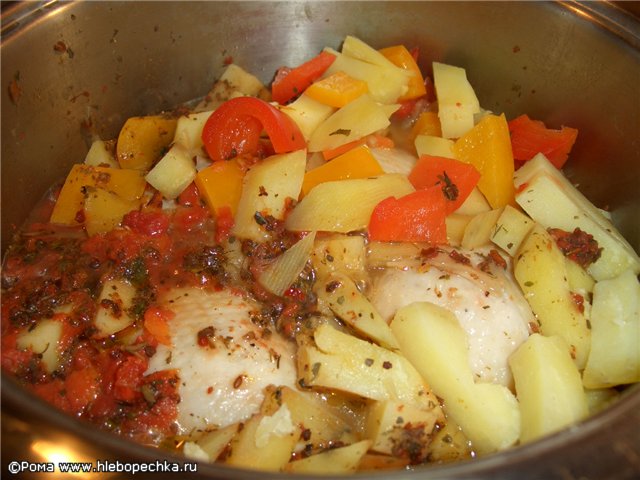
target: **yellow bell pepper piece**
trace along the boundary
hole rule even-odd
[[[458,160],[474,165],[481,174],[478,186],[494,210],[509,204],[514,205],[515,188],[513,183],[514,163],[508,126],[505,116],[503,114],[499,116],[493,115],[487,115],[468,132],[457,140],[453,147],[453,152]]]
[[[368,91],[367,83],[361,80],[352,77],[343,72],[339,71],[310,85],[305,91],[306,95],[319,102],[339,109]]]
[[[169,118],[159,115],[154,116],[132,117],[127,120],[121,130],[117,141],[116,150],[117,159],[122,169],[133,169],[145,171],[149,170],[157,160],[161,158],[163,152],[173,141],[177,123],[177,119]]]
[[[437,112],[422,112],[414,124],[411,131],[411,139],[415,141],[415,137],[419,135],[424,135],[441,137],[442,135],[440,123]]]
[[[104,167],[96,167],[83,164],[78,164],[73,166],[67,177],[58,197],[50,218],[51,223],[67,225],[77,225],[81,223],[82,216],[77,215],[84,209],[85,195],[85,187],[95,187],[111,192],[126,201],[131,202],[139,200],[145,191],[146,183],[143,172],[129,169],[120,169]]]
[[[124,215],[133,210],[137,210],[141,204],[140,200],[127,200],[111,192],[101,188],[87,187],[84,204],[85,221],[84,223],[86,231],[89,236],[110,231],[120,224]]]
[[[408,91],[397,99],[403,101],[420,97],[426,94],[423,75],[410,52],[402,45],[398,45],[385,48],[379,50],[385,57],[395,65],[412,73],[408,83]]]
[[[374,157],[369,148],[365,145],[361,145],[335,158],[321,166],[311,170],[305,174],[302,186],[302,195],[307,195],[310,190],[318,184],[330,181],[365,178],[380,175],[385,173]]]
[[[234,217],[236,213],[239,201],[242,191],[242,184],[244,173],[236,160],[214,162],[211,166],[202,170],[196,175],[195,182],[199,191],[203,196],[209,208],[213,214],[217,216],[223,207],[229,207]]]

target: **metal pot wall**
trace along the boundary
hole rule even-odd
[[[615,222],[636,250],[640,250],[640,144],[640,22],[613,5],[600,3],[480,2],[97,2],[64,3],[55,1],[6,4],[2,14],[2,247],[4,253],[12,235],[44,192],[86,154],[90,134],[112,139],[128,116],[158,112],[205,94],[228,57],[268,83],[280,64],[296,65],[327,45],[337,48],[346,34],[356,35],[376,47],[400,43],[420,47],[423,70],[429,72],[432,59],[465,67],[483,107],[512,116],[525,112],[557,128],[565,123],[581,131],[565,172],[596,205],[611,210]],[[530,445],[467,463],[387,474],[384,478],[499,478],[510,479],[557,478],[632,478],[640,473],[640,388],[629,388],[618,403],[577,426]],[[2,376],[4,474],[8,463],[30,453],[22,448],[37,437],[65,443],[90,458],[139,459],[179,459],[161,451],[135,445],[58,412]],[[213,465],[200,465],[198,475],[207,478],[248,478],[250,474]],[[10,434],[21,441],[6,445]],[[260,472],[260,478],[277,478]]]

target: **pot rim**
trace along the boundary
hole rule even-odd
[[[497,472],[506,465],[513,466],[525,460],[538,457],[543,458],[546,453],[570,447],[601,433],[602,429],[617,419],[627,417],[633,412],[640,410],[640,384],[628,387],[613,405],[591,416],[578,424],[528,444],[511,448],[491,455],[445,465],[435,465],[410,471],[368,472],[354,475],[355,478],[417,478],[426,475],[434,478],[467,477]],[[142,445],[112,433],[97,429],[92,425],[59,410],[45,401],[30,393],[9,376],[1,372],[2,411],[15,412],[33,423],[49,424],[62,432],[69,433],[111,454],[139,460],[154,461],[160,459],[180,463],[194,461],[173,453]],[[633,48],[640,51],[640,20],[620,7],[608,2],[581,2],[570,0],[553,2],[572,14],[585,18],[599,28],[606,30]],[[71,3],[54,0],[32,2],[16,2],[4,7],[1,16],[1,43],[4,47],[15,36],[24,32],[56,11],[69,7]],[[230,479],[246,478],[248,471],[223,465],[199,462],[197,477],[223,476]],[[279,474],[258,472],[261,477],[267,479],[283,478]],[[309,477],[292,474],[286,477],[295,480]],[[325,479],[338,478],[343,480],[344,476],[321,476]]]

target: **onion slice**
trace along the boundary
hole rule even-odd
[[[289,287],[298,277],[304,268],[311,255],[316,234],[314,230],[308,234],[280,256],[263,271],[258,280],[262,286],[275,295],[282,296]]]

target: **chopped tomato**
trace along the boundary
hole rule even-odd
[[[216,242],[221,243],[228,238],[233,227],[234,223],[234,218],[230,207],[222,206],[218,211],[216,219]]]
[[[168,216],[161,211],[157,211],[153,210],[149,211],[140,211],[134,210],[124,215],[122,222],[123,226],[129,227],[133,231],[148,236],[154,236],[162,234],[166,232],[169,226],[170,220]]]
[[[149,307],[144,314],[144,328],[156,339],[158,343],[168,346],[172,345],[168,322],[176,315],[171,311],[155,307]]]
[[[192,182],[186,189],[181,192],[177,199],[177,204],[185,206],[196,206],[200,204],[200,195],[199,190],[195,182]]]
[[[278,71],[272,84],[272,97],[274,101],[283,104],[298,96],[326,71],[336,58],[333,54],[324,51],[312,59],[295,68],[282,67]]]
[[[117,370],[114,385],[114,397],[118,400],[126,402],[133,402],[141,398],[140,388],[143,382],[143,375],[146,370],[149,362],[144,358],[133,355],[129,355]]]
[[[217,161],[228,160],[237,156],[246,154],[255,155],[263,148],[259,138],[263,130],[267,133],[275,153],[284,153],[305,148],[306,142],[303,135],[298,127],[292,119],[265,101],[251,97],[238,97],[227,101],[215,110],[208,119],[203,128],[202,139],[206,150],[212,160]]]
[[[390,197],[382,201],[374,208],[368,228],[370,240],[380,241],[429,242],[435,244],[445,243],[447,239],[445,221],[447,205],[439,187],[430,187],[412,193],[398,199]]]
[[[179,208],[177,209],[174,215],[173,222],[178,231],[186,233],[193,231],[201,226],[210,215],[210,211],[206,208],[199,206],[193,206],[195,207]]]
[[[472,165],[453,159],[442,157],[426,155],[422,155],[417,162],[408,177],[413,186],[417,189],[429,188],[435,186],[439,189],[446,204],[447,214],[451,213],[459,208],[469,195],[480,179],[480,172]]]
[[[577,138],[578,130],[573,128],[563,126],[560,130],[549,129],[540,121],[532,120],[526,115],[522,115],[508,122],[514,159],[518,161],[527,161],[534,157],[537,153],[543,153],[556,168],[561,169],[568,157],[570,151]]]
[[[92,366],[88,366],[82,369],[72,371],[65,380],[65,384],[66,396],[72,412],[79,414],[97,397],[100,391],[100,373]]]

